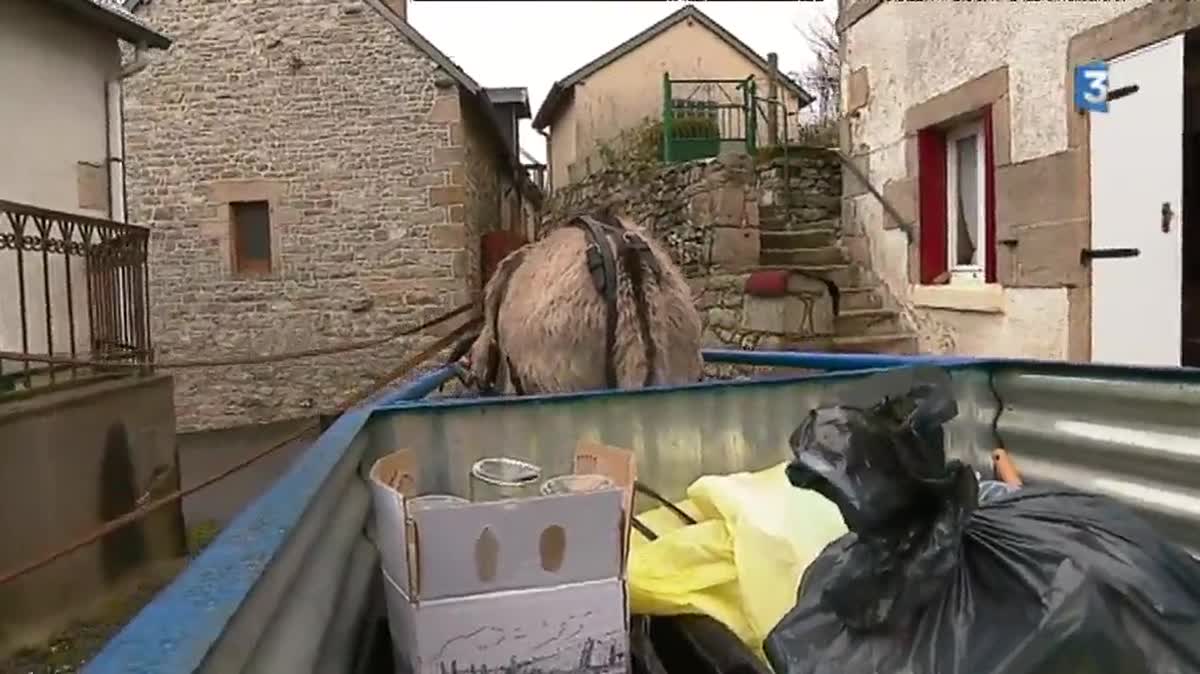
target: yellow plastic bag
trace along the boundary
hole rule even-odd
[[[698,522],[690,526],[664,507],[639,515],[639,520],[660,537],[653,542],[635,534],[629,560],[629,586],[631,611],[651,615],[705,614],[724,624],[765,661],[761,646],[768,632],[795,605],[796,590],[804,570],[828,544],[848,531],[835,505],[816,493],[791,486],[785,476],[785,463],[760,472],[701,477],[687,490],[688,500],[678,505]]]

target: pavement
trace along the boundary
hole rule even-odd
[[[315,429],[311,434],[296,440],[216,483],[185,498],[183,504],[185,521],[189,529],[202,524],[224,525],[274,483],[317,436]],[[182,485],[186,487],[208,478],[249,457],[312,421],[302,420],[276,423],[252,428],[182,434],[177,437]]]

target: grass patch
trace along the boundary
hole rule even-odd
[[[201,551],[211,543],[220,532],[220,527],[215,521],[209,520],[205,520],[188,527],[187,534],[187,547],[190,557],[193,558],[198,555]]]
[[[188,527],[186,534],[188,557],[144,572],[123,591],[119,592],[96,608],[91,619],[78,621],[41,645],[20,650],[6,659],[0,659],[0,674],[71,674],[81,671],[86,663],[181,571],[185,565],[197,556],[220,533],[220,527],[216,521],[205,520]]]
[[[161,590],[181,571],[187,560],[181,560],[160,564],[152,570],[145,571],[127,585],[124,591],[116,593],[96,607],[90,619],[78,621],[59,633],[42,645],[21,649],[8,658],[0,661],[0,674],[70,674],[81,671],[86,663]]]

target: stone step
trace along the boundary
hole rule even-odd
[[[781,230],[764,230],[760,232],[762,249],[781,249],[818,248],[835,245],[839,237],[839,233],[835,226],[827,229],[809,228],[797,231]]]
[[[840,311],[835,320],[836,331],[839,336],[860,336],[894,334],[901,332],[898,312],[890,309],[877,308],[875,309],[853,309]]]
[[[784,264],[764,265],[760,264],[754,271],[785,270],[800,272],[817,276],[817,277],[830,280],[840,287],[854,287],[868,285],[870,275],[856,265],[848,264],[826,265],[812,265]],[[792,279],[798,288],[806,287],[803,282],[804,276]]]
[[[820,247],[782,248],[768,248],[764,246],[760,251],[759,260],[762,265],[826,265],[843,264],[848,261],[845,250],[838,246],[833,245]]]
[[[785,204],[792,207],[786,210],[794,211],[804,208],[812,208],[836,211],[841,209],[841,200],[840,196],[814,194],[808,191],[797,189],[785,190],[781,187],[775,191],[772,206],[781,209]]]
[[[788,350],[842,353],[865,353],[910,355],[918,353],[916,336],[909,333],[896,333],[892,334],[846,337],[842,336],[830,337],[815,337],[787,343],[779,348]]]
[[[764,217],[760,214],[760,230],[774,232],[807,232],[815,230],[831,230],[837,232],[842,228],[839,220],[835,218],[828,218],[809,221],[804,221],[797,218],[786,219],[788,218],[770,216]]]
[[[883,295],[877,286],[863,286],[859,287],[840,287],[839,306],[840,311],[853,311],[871,309],[879,309],[883,307]]]

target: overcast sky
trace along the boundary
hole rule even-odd
[[[682,7],[681,1],[587,1],[583,0],[519,1],[410,0],[407,15],[413,25],[477,81],[486,87],[523,86],[529,90],[533,114],[554,82]],[[699,8],[763,56],[772,51],[779,53],[781,71],[799,71],[813,59],[800,31],[821,13],[837,11],[834,0],[749,1],[728,0],[696,3]],[[544,143],[525,120],[521,129],[521,144],[525,150],[544,162]]]

